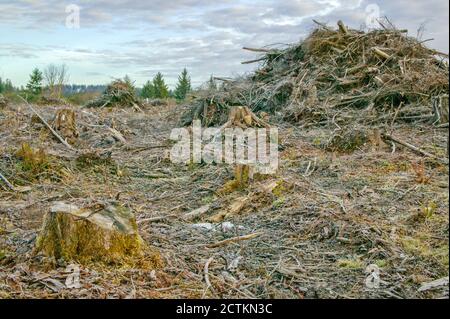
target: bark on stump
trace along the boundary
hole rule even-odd
[[[56,202],[45,216],[43,226],[36,242],[34,254],[40,253],[48,257],[53,257],[57,260],[74,261],[81,263],[100,262],[108,264],[134,265],[139,264],[151,267],[158,267],[161,263],[159,254],[147,247],[139,235],[134,214],[129,210],[120,206],[110,206],[94,208],[82,208],[61,202]]]
[[[257,117],[248,107],[244,106],[236,106],[231,109],[229,115],[228,120],[222,127],[222,129],[227,128],[239,128],[243,129],[252,128],[270,128],[270,125],[263,120]],[[258,172],[257,167],[254,165],[241,164],[237,163],[234,167],[234,180],[230,183],[224,187],[226,193],[230,187],[232,189],[237,188],[242,189],[247,187],[249,183],[249,180],[253,179],[254,174]]]
[[[55,116],[53,121],[53,125],[52,125],[55,130],[59,132],[66,141],[71,144],[75,143],[77,138],[79,135],[77,128],[76,121],[76,116],[75,112],[71,109],[66,108],[58,110]]]

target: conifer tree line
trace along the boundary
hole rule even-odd
[[[11,81],[8,79],[3,80],[0,76],[0,94],[8,92],[12,92],[14,89],[14,88]]]
[[[147,81],[143,87],[141,91],[141,97],[145,98],[156,99],[162,99],[170,97],[174,97],[178,100],[184,100],[189,92],[192,90],[191,83],[191,79],[186,68],[184,68],[182,72],[178,78],[178,82],[174,91],[172,93],[168,87],[161,72],[158,72],[151,81]]]
[[[46,92],[52,96],[59,97],[63,95],[90,91],[102,91],[105,87],[105,85],[88,86],[84,85],[67,85],[68,75],[67,69],[65,65],[60,66],[50,65],[42,71],[38,68],[34,68],[30,74],[28,82],[24,88],[28,94],[36,97]],[[174,98],[180,101],[185,99],[192,90],[191,79],[187,69],[185,67],[178,77],[178,81],[174,90],[170,90],[165,81],[163,74],[159,72],[154,76],[152,80],[147,81],[141,89],[137,89],[142,98],[157,99]],[[2,93],[15,90],[10,80],[0,78],[0,93]],[[134,89],[136,89],[133,82],[128,75],[122,79],[126,82]]]
[[[61,97],[63,94],[63,89],[67,84],[69,77],[67,68],[65,64],[58,66],[50,64],[42,71],[37,68],[34,68],[29,76],[29,80],[26,86],[26,90],[29,94],[33,96],[37,96],[41,94],[45,88],[49,95],[53,97]]]

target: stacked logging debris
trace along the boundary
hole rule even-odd
[[[130,84],[125,81],[121,80],[116,80],[109,84],[104,93],[100,97],[89,102],[84,107],[97,107],[101,108],[106,107],[132,107],[137,110],[141,111],[141,103],[136,95],[134,88]]]
[[[303,41],[283,49],[249,48],[243,49],[263,54],[256,59],[242,63],[262,62],[261,67],[248,77],[233,80],[221,79],[223,83],[219,90],[200,92],[190,109],[184,114],[181,124],[188,125],[195,119],[201,119],[204,125],[219,125],[224,123],[230,107],[238,105],[246,105],[255,113],[265,112],[280,115],[284,120],[298,123],[302,125],[323,125],[332,124],[340,127],[350,123],[370,124],[379,123],[390,123],[396,121],[435,122],[436,116],[432,102],[449,91],[448,55],[428,48],[420,41],[407,35],[407,31],[383,25],[381,29],[368,32],[349,29],[340,21],[336,29],[321,24]]]

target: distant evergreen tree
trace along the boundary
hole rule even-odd
[[[12,80],[6,79],[4,84],[4,88],[5,92],[10,92],[14,91],[14,87],[11,81]]]
[[[123,79],[123,80],[130,88],[135,89],[134,85],[134,81],[132,81],[130,77],[127,75],[126,74],[124,78]]]
[[[147,81],[145,85],[143,87],[141,91],[141,97],[143,98],[147,98],[151,99],[154,98],[155,94],[155,91],[153,85],[151,81]]]
[[[174,94],[175,98],[178,100],[183,100],[185,99],[187,94],[191,91],[191,80],[186,68],[184,68],[182,72],[179,76],[178,79],[178,83],[175,89]]]
[[[163,76],[160,72],[158,72],[153,79],[153,82],[154,98],[168,98],[169,96],[169,91],[168,87],[165,83]]]
[[[30,75],[30,79],[26,87],[32,94],[40,94],[42,90],[42,86],[43,76],[42,72],[37,68],[35,68]]]
[[[0,80],[0,93],[11,92],[15,89],[14,88],[11,81],[8,79],[7,78],[4,82],[1,77]]]
[[[209,81],[207,83],[207,88],[210,90],[217,90],[217,85],[215,80],[213,76],[214,75],[211,75]]]

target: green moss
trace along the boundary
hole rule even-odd
[[[277,199],[272,203],[273,208],[278,208],[282,206],[286,201],[286,198],[285,197],[281,197]]]
[[[338,267],[342,268],[351,269],[359,269],[363,268],[363,264],[361,260],[357,259],[339,259],[337,262]]]
[[[116,166],[115,162],[114,162],[110,156],[111,155],[102,156],[98,154],[95,152],[89,152],[87,153],[82,154],[75,159],[76,165],[76,166],[81,169],[96,166]]]
[[[204,204],[208,204],[214,202],[216,198],[214,195],[210,195],[212,196],[207,196],[202,198],[201,202]]]
[[[387,263],[387,261],[383,259],[380,259],[375,261],[375,266],[376,264],[379,268],[383,268],[386,267]]]
[[[437,205],[434,201],[430,201],[427,205],[422,205],[421,210],[422,214],[425,219],[428,219],[432,217],[435,213],[437,209]]]
[[[49,159],[43,149],[36,150],[32,149],[28,143],[23,143],[20,149],[15,153],[16,157],[20,159],[21,161],[17,167],[22,171],[30,172],[32,174],[38,174],[50,168]]]
[[[137,263],[147,262],[148,266],[152,268],[161,264],[161,258],[155,251],[146,246],[142,238],[138,235],[136,222],[133,217],[131,226],[133,230],[131,233],[122,223],[114,223],[113,227],[117,230],[105,229],[86,219],[78,218],[68,213],[53,213],[51,212],[46,214],[42,231],[36,240],[35,253],[41,253],[49,257],[53,257],[57,260],[61,259],[69,261],[73,260],[82,264],[100,262],[100,263],[122,265],[133,265]],[[129,212],[123,208],[118,208],[114,213],[117,219],[129,219]],[[113,212],[104,211],[106,217]]]
[[[276,197],[281,198],[283,194],[287,191],[287,188],[284,182],[284,181],[280,180],[282,181],[277,182],[277,186],[272,190],[272,192]]]
[[[434,246],[428,241],[423,238],[401,237],[401,243],[405,252],[409,254],[414,256],[428,259],[431,258],[435,260],[440,264],[448,268],[449,262],[449,247],[448,243],[443,244]]]
[[[344,153],[350,153],[367,143],[368,139],[366,132],[358,130],[352,130],[341,133],[340,135],[334,135],[329,142],[322,146],[327,150],[332,152],[336,151]]]

